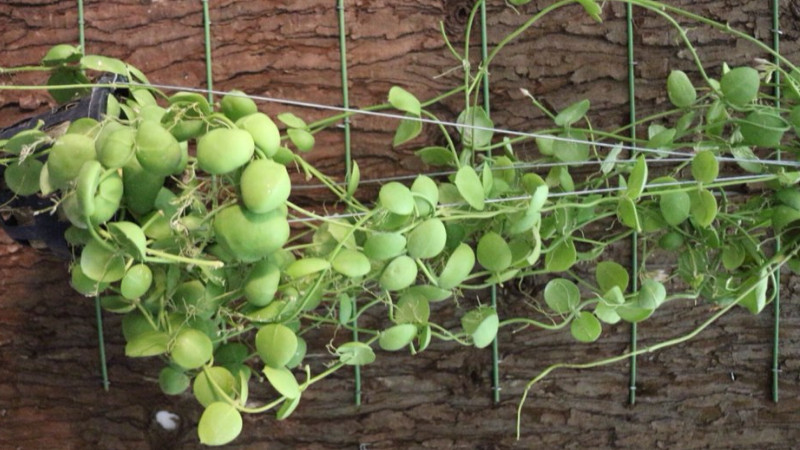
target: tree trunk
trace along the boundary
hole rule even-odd
[[[379,352],[377,363],[363,368],[363,405],[354,406],[352,373],[345,370],[310,388],[294,416],[280,422],[266,415],[246,416],[243,434],[229,448],[385,449],[396,448],[471,449],[512,448],[793,448],[800,439],[800,345],[800,307],[787,300],[782,311],[780,403],[770,401],[772,317],[736,310],[689,342],[639,358],[636,406],[628,405],[628,362],[586,370],[558,370],[533,387],[521,412],[521,440],[514,437],[517,406],[527,381],[551,363],[587,361],[620,354],[630,347],[627,326],[608,327],[596,344],[577,345],[567,332],[503,330],[500,335],[501,403],[492,404],[491,352],[438,343],[417,356]],[[174,398],[161,394],[156,383],[160,362],[126,358],[117,315],[104,314],[110,390],[102,391],[93,300],[76,295],[69,285],[67,263],[15,244],[3,235],[0,239],[0,448],[197,449],[196,424],[201,410],[189,393]],[[491,72],[492,118],[498,128],[530,131],[550,124],[520,91],[522,87],[555,111],[583,98],[591,98],[593,124],[601,129],[627,124],[629,109],[624,6],[607,3],[601,24],[593,22],[575,5],[555,13],[511,43],[494,61]],[[210,3],[214,90],[239,89],[255,95],[335,106],[342,104],[337,23],[335,1],[215,0]],[[441,20],[456,50],[464,48],[462,36],[472,2],[464,0],[354,0],[346,3],[350,103],[358,108],[384,102],[390,86],[399,85],[425,100],[461,83],[460,63],[449,56],[437,28]],[[154,84],[206,88],[202,4],[196,0],[86,0],[86,51],[124,59],[143,70]],[[36,63],[52,44],[78,42],[76,2],[19,0],[0,3],[0,67]],[[652,12],[635,10],[636,100],[640,118],[667,103],[664,85],[670,69],[680,68],[700,78],[677,34]],[[428,171],[413,155],[413,150],[440,142],[439,130],[427,124],[422,137],[398,149],[390,145],[396,121],[357,115],[353,120],[353,155],[366,179]],[[768,3],[749,0],[671,1],[769,42],[772,28]],[[689,32],[711,77],[719,77],[722,62],[752,65],[764,52],[699,26]],[[641,346],[688,333],[714,312],[710,306],[685,303],[665,307],[640,328]],[[0,128],[54,105],[43,91],[0,90]],[[489,2],[489,39],[493,44],[551,1],[538,0],[515,13],[498,0]],[[307,158],[328,174],[345,175],[341,131],[334,128],[318,136],[318,146]],[[798,1],[782,2],[784,55],[798,60]],[[291,111],[311,121],[330,116],[331,112],[267,102],[259,104],[266,113]],[[499,308],[501,316],[524,307],[526,297],[518,291],[502,291]],[[431,108],[442,120],[454,120],[464,106],[460,95]],[[154,418],[163,409],[181,417],[177,430],[164,430]],[[4,84],[42,83],[41,73],[3,77]],[[784,277],[783,297],[790,300],[798,294],[797,278]],[[327,330],[312,337],[309,348],[322,349],[332,335]],[[474,30],[470,48],[473,65],[478,65],[480,35]],[[328,355],[318,351],[308,359],[319,365]],[[534,151],[530,144],[515,149],[520,155]],[[536,296],[535,279],[527,289]],[[442,305],[440,315],[454,306]]]

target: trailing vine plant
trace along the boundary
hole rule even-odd
[[[65,235],[76,255],[70,269],[72,285],[81,294],[98,298],[107,311],[121,314],[127,357],[158,357],[164,364],[158,376],[160,388],[171,396],[190,390],[204,410],[197,427],[201,443],[222,446],[242,432],[242,413],[273,412],[280,421],[290,416],[309,387],[345,366],[372,364],[379,352],[424,352],[435,339],[486,348],[502,327],[530,326],[548,330],[568,329],[577,342],[595,342],[605,324],[646,321],[662,304],[682,299],[702,299],[720,306],[713,316],[689,334],[636,352],[652,351],[690,339],[736,305],[758,314],[772,298],[777,270],[783,265],[797,266],[797,229],[800,222],[800,173],[793,159],[776,160],[777,151],[793,157],[800,120],[800,70],[779,55],[781,66],[759,60],[758,67],[721,67],[707,73],[676,17],[688,18],[769,49],[745,34],[686,11],[654,1],[628,0],[631,4],[654,12],[675,27],[696,63],[702,81],[695,85],[683,71],[671,71],[665,85],[671,108],[633,124],[648,131],[645,139],[631,139],[627,127],[606,131],[595,130],[587,118],[591,102],[583,99],[559,111],[551,111],[527,92],[528,99],[553,121],[549,129],[501,135],[479,101],[479,87],[492,60],[505,46],[551,11],[577,3],[599,22],[603,11],[594,0],[561,0],[541,10],[496,45],[482,64],[470,65],[470,32],[480,1],[470,14],[463,51],[446,45],[464,69],[464,85],[425,103],[400,86],[390,89],[387,103],[369,109],[400,111],[406,118],[400,121],[392,144],[402,145],[419,136],[424,122],[439,123],[447,145],[421,148],[416,154],[428,165],[448,168],[442,176],[417,175],[408,185],[394,180],[382,185],[375,203],[358,201],[360,175],[357,163],[343,185],[320,172],[302,156],[314,147],[316,133],[355,112],[348,111],[312,124],[289,112],[270,118],[246,95],[234,90],[212,105],[198,92],[165,93],[151,86],[144,74],[126,63],[66,45],[54,46],[36,67],[1,69],[8,73],[26,70],[49,70],[48,88],[56,100],[64,103],[88,92],[91,73],[112,72],[127,78],[112,85],[125,95],[110,96],[103,119],[75,119],[60,136],[35,127],[0,143],[5,185],[18,196],[45,196],[54,200],[49,212],[62,214],[71,225]],[[530,316],[501,318],[493,307],[458,302],[460,327],[448,328],[430,312],[432,303],[458,300],[467,292],[539,274],[549,279]],[[336,197],[342,213],[330,216],[291,202],[291,171],[298,171]],[[307,331],[323,326],[358,330],[359,340],[331,343],[329,363],[317,368],[304,363]],[[605,249],[636,232],[642,244],[639,290],[631,293],[629,273],[621,264],[602,258]],[[429,106],[457,94],[465,99],[453,137]],[[530,381],[526,389],[558,367],[590,367],[622,360],[626,354],[593,363],[552,365]],[[648,271],[648,263],[671,253],[677,266],[665,275]],[[248,386],[265,382],[275,394],[271,401],[253,402]],[[785,99],[778,108],[769,91],[776,73],[782,74]],[[387,318],[377,329],[355,324],[358,317],[381,313]],[[522,161],[513,148],[532,141],[539,155]],[[740,195],[745,184],[760,193],[751,197]],[[588,277],[572,270],[581,263],[590,268]],[[720,167],[740,175],[720,177]]]

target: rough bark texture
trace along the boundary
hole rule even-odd
[[[346,370],[309,390],[294,417],[281,423],[265,416],[246,417],[244,434],[229,448],[363,448],[370,449],[409,448],[793,448],[800,437],[796,424],[800,416],[800,309],[793,302],[799,290],[795,280],[787,278],[782,319],[781,402],[769,401],[771,317],[733,312],[689,343],[640,358],[637,406],[627,406],[627,364],[582,371],[557,371],[533,389],[522,412],[522,439],[514,440],[516,406],[527,380],[549,364],[561,361],[584,361],[625,351],[629,344],[626,326],[608,328],[597,344],[577,346],[567,333],[505,331],[500,334],[502,403],[491,404],[490,352],[438,344],[417,357],[381,354],[376,364],[364,368],[364,405],[352,406],[352,380]],[[118,317],[105,315],[111,387],[107,393],[100,388],[93,303],[69,288],[66,264],[1,238],[0,243],[0,448],[153,449],[197,448],[194,426],[200,410],[189,396],[173,398],[160,394],[155,383],[158,362],[125,358]],[[594,124],[602,128],[626,123],[628,111],[624,7],[607,4],[603,24],[594,23],[576,6],[557,12],[519,38],[498,57],[491,72],[493,118],[499,127],[523,130],[549,125],[518,89],[525,88],[556,110],[584,97],[592,99]],[[333,105],[341,104],[337,24],[334,1],[214,0],[211,4],[214,88]],[[351,103],[359,107],[383,101],[391,85],[400,85],[425,99],[459,83],[458,63],[448,55],[437,29],[440,20],[458,49],[471,2],[463,0],[358,0],[346,2]],[[195,0],[86,0],[87,51],[122,58],[141,68],[155,84],[205,87],[202,4]],[[0,3],[0,67],[35,63],[52,44],[77,41],[77,12],[74,1],[20,0]],[[675,32],[652,13],[636,11],[636,92],[640,116],[665,104],[664,79],[673,67],[696,73]],[[412,156],[413,149],[436,142],[437,130],[429,126],[415,145],[393,150],[390,145],[394,122],[359,116],[353,120],[353,152],[366,178],[426,170]],[[737,0],[674,1],[767,41],[771,28],[768,2]],[[702,28],[689,32],[712,76],[718,76],[721,63],[744,64],[763,54],[756,49]],[[684,304],[666,308],[641,328],[642,345],[687,333],[712,313],[709,307]],[[51,106],[44,92],[0,90],[0,127]],[[519,16],[494,0],[489,6],[490,39],[495,42],[550,1],[532,1]],[[309,157],[329,174],[343,173],[341,133],[335,129],[319,137],[319,145]],[[784,54],[798,60],[798,1],[782,2]],[[166,432],[153,419],[158,410],[175,411],[181,419],[178,431]],[[330,113],[263,103],[264,112],[293,111],[313,121]],[[450,99],[433,109],[443,119],[452,120],[460,110],[458,99]],[[524,299],[518,295],[501,296],[500,313],[521,307]],[[0,79],[2,83],[42,82],[38,74]],[[323,345],[331,336],[320,334],[315,340]]]

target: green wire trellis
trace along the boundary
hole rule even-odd
[[[202,0],[203,8],[204,45],[205,53],[206,80],[208,92],[207,91],[208,101],[213,103],[213,78],[212,55],[211,35],[210,26],[211,22],[208,1],[210,0]]]
[[[494,403],[500,403],[499,366],[499,349],[497,336],[492,340],[492,381],[493,399]],[[488,59],[488,36],[487,27],[486,0],[481,0],[480,9],[481,53],[481,60],[485,63]],[[487,69],[482,82],[484,108],[487,114],[490,115],[490,110],[489,73]],[[497,309],[497,285],[493,284],[490,289],[491,303],[492,308]]]
[[[346,43],[346,29],[344,0],[337,0],[336,6],[338,19],[339,42],[340,54],[340,65],[342,92],[342,104],[344,109],[349,109],[349,96]],[[350,120],[349,116],[343,119],[344,149],[345,153],[344,157],[345,167],[345,182],[348,183],[352,175],[351,139]],[[361,366],[356,365],[354,368],[354,402],[356,406],[360,406],[362,399]],[[355,342],[359,340],[357,321],[357,314],[353,319],[353,338]]]
[[[629,102],[629,121],[631,125],[630,131],[632,139],[636,140],[636,111],[635,88],[635,63],[633,31],[633,8],[631,4],[626,4],[626,25],[627,47],[628,88]],[[633,405],[636,401],[637,359],[636,355],[638,336],[638,328],[636,323],[633,322],[630,329],[631,350],[629,378],[629,404]],[[638,290],[638,234],[634,232],[631,239],[631,288],[634,293]],[[635,152],[632,152],[631,158],[635,156]]]
[[[780,339],[779,335],[780,329],[780,295],[781,291],[780,276],[780,271],[774,273],[776,290],[774,300],[774,316],[773,337],[771,387],[772,400],[777,403],[779,399],[779,375],[780,371],[779,364]],[[780,19],[779,0],[774,0],[771,2],[772,14],[772,46],[776,53],[780,50]],[[780,75],[777,71],[774,73],[775,79],[775,86],[774,91],[776,107],[780,107]],[[776,252],[780,252],[781,248],[781,243],[779,238],[776,242]],[[780,59],[775,56],[774,63],[780,65]],[[781,153],[778,149],[777,160],[781,160]]]

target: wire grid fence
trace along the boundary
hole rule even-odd
[[[255,101],[268,102],[333,111],[342,113],[343,154],[346,184],[351,173],[353,162],[351,144],[350,114],[378,116],[396,120],[416,120],[448,127],[481,129],[511,136],[538,137],[536,133],[504,129],[480,127],[423,118],[414,119],[404,115],[356,109],[352,109],[349,102],[346,12],[347,0],[334,0],[337,17],[342,94],[341,107],[294,100],[254,95],[245,95]],[[148,86],[162,89],[201,92],[206,94],[209,101],[213,102],[214,96],[227,93],[214,90],[213,63],[213,40],[209,0],[201,0],[203,20],[206,89],[187,86],[153,85]],[[636,83],[635,70],[636,60],[634,40],[634,12],[631,4],[625,4],[627,75],[630,137],[636,139]],[[780,317],[781,284],[778,279],[773,300],[772,366],[770,376],[772,401],[779,402]],[[651,149],[639,146],[591,142],[595,146],[619,147],[630,152],[630,162],[639,153],[655,153],[670,157],[653,160],[662,163],[685,162],[691,160],[691,154],[680,152]],[[108,379],[102,327],[102,312],[98,298],[95,305],[103,386],[108,389]],[[779,0],[770,0],[772,47],[777,53],[780,49],[781,36]],[[491,345],[492,359],[492,396],[495,403],[500,401],[499,351],[497,337]],[[480,0],[481,55],[483,60],[487,60],[488,50],[486,0]],[[638,291],[638,238],[634,232],[631,241],[632,258],[630,266],[633,292]],[[636,404],[637,360],[635,354],[630,359],[628,398],[629,404]],[[77,0],[79,43],[82,50],[86,52],[84,0]],[[360,366],[354,366],[354,401],[357,406],[361,404],[362,388]],[[490,114],[490,80],[486,76],[481,87],[483,107]],[[361,180],[360,184],[408,180],[416,175]],[[636,323],[632,323],[630,330],[630,350],[635,353],[639,336]],[[798,167],[800,163],[782,160],[779,152],[777,161],[764,163]],[[599,192],[596,190],[560,193],[549,193],[551,197],[562,195],[579,195]],[[497,308],[497,286],[491,286],[491,306]],[[776,80],[775,94],[776,102],[780,102],[780,80]],[[450,175],[450,171],[426,173],[431,176]],[[514,168],[531,168],[529,163],[516,163]],[[316,185],[304,185],[292,189],[306,189],[321,187]],[[737,158],[717,157],[721,161],[737,161]],[[746,176],[728,178],[737,181],[747,181]],[[354,323],[353,339],[358,340],[357,327]],[[348,214],[328,216],[332,218],[347,218]],[[313,216],[295,221],[316,220]],[[586,164],[599,164],[601,161],[587,161]],[[547,139],[564,139],[548,135]],[[496,201],[517,200],[505,198]],[[536,167],[543,167],[543,163],[537,163]],[[776,56],[774,64],[780,64]]]

